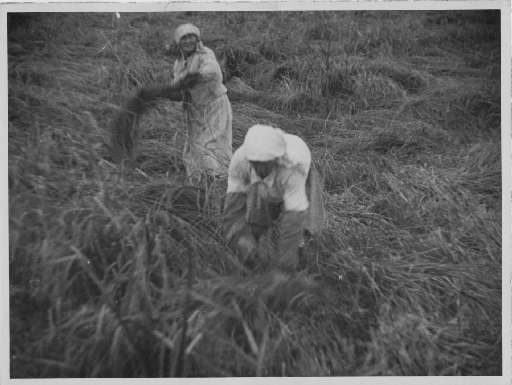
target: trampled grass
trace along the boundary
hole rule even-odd
[[[501,369],[501,201],[499,22],[492,11],[408,12],[397,12],[120,14],[44,14],[9,17],[9,238],[11,349],[12,378],[78,377],[410,375],[500,375]],[[162,101],[141,117],[136,167],[120,167],[112,162],[109,145],[111,121],[126,99],[141,85],[160,84],[169,79],[174,52],[163,47],[171,41],[173,27],[187,20],[197,24],[223,64],[234,114],[233,141],[237,148],[251,124],[268,122],[306,139],[324,179],[327,229],[307,245],[298,276],[289,281],[267,274],[265,259],[249,270],[226,245],[218,227],[226,180],[209,187],[186,186],[180,157],[183,141],[180,104]]]

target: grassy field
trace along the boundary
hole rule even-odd
[[[501,375],[501,198],[500,111],[500,18],[496,11],[352,12],[197,13],[139,14],[47,14],[9,15],[8,32],[10,347],[11,377],[317,376],[416,375]],[[142,118],[137,167],[123,169],[112,163],[108,146],[112,117],[137,87],[169,81],[176,50],[170,44],[174,27],[189,20],[200,27],[205,41],[222,63],[234,113],[234,148],[239,146],[246,130],[254,123],[269,123],[305,138],[324,179],[327,225],[323,234],[308,244],[299,277],[273,287],[262,264],[249,271],[226,246],[219,231],[219,208],[226,180],[206,191],[185,186],[180,153],[183,139],[180,104],[162,101]]]

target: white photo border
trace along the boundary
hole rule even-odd
[[[228,384],[267,384],[271,383],[302,384],[316,383],[321,384],[444,384],[477,385],[511,384],[512,367],[511,302],[512,281],[511,262],[512,229],[511,222],[512,213],[511,150],[511,5],[509,0],[460,1],[456,0],[425,1],[421,0],[385,1],[266,1],[244,0],[206,1],[202,0],[154,2],[149,0],[109,2],[95,0],[87,2],[75,1],[54,1],[34,0],[30,2],[0,2],[0,22],[2,42],[0,50],[2,60],[0,66],[0,111],[1,122],[0,139],[2,163],[0,178],[3,184],[0,212],[0,243],[4,252],[0,261],[0,311],[1,317],[0,384],[46,384],[69,385],[76,384],[117,384],[121,385],[138,384],[195,384],[199,385]],[[7,12],[132,12],[233,11],[350,10],[458,10],[463,9],[501,9],[501,101],[502,199],[502,372],[502,376],[406,377],[304,377],[282,378],[203,378],[191,379],[163,378],[145,379],[129,378],[107,379],[9,379],[9,304],[8,225],[7,166],[8,162],[7,73]]]

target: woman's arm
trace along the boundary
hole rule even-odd
[[[251,226],[246,222],[247,202],[247,190],[249,186],[249,182],[246,162],[243,156],[243,151],[239,148],[233,155],[228,172],[228,180],[227,193],[222,218],[222,227],[224,236],[230,245],[237,250],[245,258],[249,256],[255,251],[257,244],[256,238],[254,237]]]
[[[196,54],[193,61],[190,66],[189,73],[192,74],[196,73],[200,75],[201,81],[207,81],[218,80],[222,81],[222,72],[219,64],[213,52],[207,48],[203,48],[203,51]]]
[[[174,81],[168,86],[163,86],[145,87],[140,89],[136,95],[139,100],[144,103],[149,103],[159,98],[164,98],[168,99],[172,101],[182,101],[183,98],[182,94],[182,90],[192,87],[199,81],[200,75],[198,74],[189,74],[184,77],[180,80]]]
[[[137,94],[137,98],[144,103],[149,103],[159,98],[164,98],[169,99],[173,101],[182,101],[182,96],[181,91],[179,88],[172,84],[173,85],[165,86],[145,87],[140,89]]]

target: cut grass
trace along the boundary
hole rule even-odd
[[[343,38],[326,31],[314,12],[220,14],[125,14],[118,20],[109,15],[40,15],[9,31],[9,240],[11,343],[11,375],[16,378],[89,377],[398,375],[499,375],[501,371],[501,164],[499,136],[499,83],[484,58],[489,50],[495,60],[498,43],[492,36],[497,26],[468,16],[460,29],[452,20],[454,13],[350,13],[323,15],[325,21],[342,21]],[[226,184],[225,178],[208,188],[186,186],[180,158],[183,140],[181,109],[177,103],[163,102],[140,118],[139,154],[134,168],[119,167],[109,162],[109,125],[122,102],[136,87],[168,80],[172,59],[160,54],[159,45],[168,41],[170,26],[183,21],[197,22],[211,46],[225,49],[230,71],[238,73],[227,84],[233,105],[233,145],[239,147],[248,128],[255,123],[269,123],[306,139],[324,179],[327,215],[326,230],[306,245],[300,275],[287,282],[266,272],[264,260],[251,272],[227,246],[219,232],[219,217]],[[330,45],[333,51],[317,60],[308,49],[324,49]],[[268,37],[255,33],[272,20]],[[269,39],[272,33],[304,39]],[[460,42],[462,35],[478,44],[469,47]],[[484,22],[487,30],[480,33],[475,28]],[[58,33],[62,24],[69,35]]]

